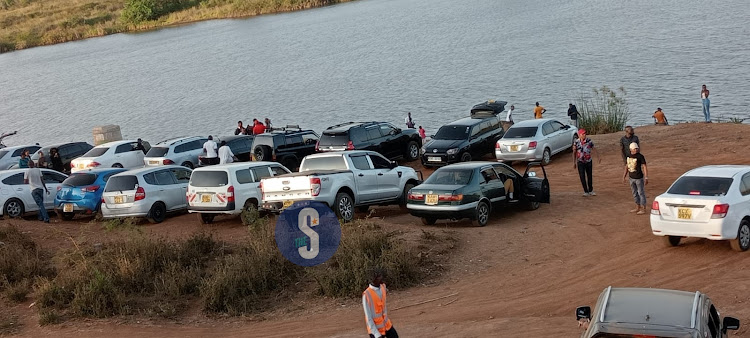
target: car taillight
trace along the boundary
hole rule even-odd
[[[314,196],[318,196],[321,190],[321,179],[319,178],[312,178],[310,179],[311,191],[311,195]]]
[[[658,201],[653,201],[651,210],[651,214],[656,215],[660,215],[660,209]]]
[[[318,152],[319,150],[319,141],[316,142],[315,151]]]
[[[409,192],[407,199],[408,198],[410,200],[424,200],[425,196],[426,195],[422,194],[417,193],[417,194]]]
[[[500,149],[500,144],[498,143],[495,144],[495,149]]]
[[[62,186],[58,186],[57,189],[57,191],[60,191],[62,188]]]
[[[142,187],[138,187],[135,194],[134,201],[137,201],[145,199],[146,196],[145,191]]]
[[[106,203],[104,197],[101,198],[101,203],[104,204]]]
[[[227,189],[226,198],[227,202],[230,203],[235,201],[234,191],[234,187],[233,186],[229,186]]]
[[[261,192],[261,196],[262,196],[264,192],[262,191],[264,190],[262,180],[259,184],[260,192]]]
[[[348,141],[346,150],[355,150],[355,148],[352,142],[353,141]]]
[[[714,206],[711,218],[722,218],[726,217],[727,213],[728,213],[729,205],[727,204],[716,204],[718,205],[714,205]]]
[[[81,190],[83,192],[96,192],[100,187],[97,185],[94,185],[90,186],[82,187]]]
[[[175,163],[175,162],[169,159],[164,159],[163,161],[163,165],[170,165]]]
[[[89,167],[97,167],[101,165],[100,163],[96,162],[91,162],[86,166]]]
[[[529,145],[528,149],[531,150],[536,149],[537,145],[537,141],[531,141],[529,144]]]
[[[438,198],[439,201],[448,201],[452,202],[456,201],[460,201],[463,199],[463,195],[461,194],[457,194],[459,195],[439,195]]]

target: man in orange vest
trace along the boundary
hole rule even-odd
[[[398,334],[392,324],[388,316],[386,302],[386,297],[387,289],[383,282],[385,273],[380,269],[374,269],[372,276],[372,281],[367,289],[363,293],[363,304],[365,315],[365,319],[369,335],[372,338],[384,337],[389,338],[398,338]]]

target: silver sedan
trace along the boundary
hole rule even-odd
[[[495,144],[495,154],[497,159],[501,161],[541,161],[545,165],[549,163],[552,155],[571,149],[572,143],[577,136],[577,131],[575,126],[565,124],[555,119],[535,119],[523,121],[516,123],[509,128],[501,139]]]

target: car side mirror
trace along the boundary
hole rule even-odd
[[[399,164],[395,161],[390,161],[390,168],[393,169],[397,167],[398,165]]]
[[[725,334],[727,330],[738,330],[740,326],[740,321],[737,319],[733,317],[724,317],[723,319],[722,326],[722,330]]]
[[[586,319],[591,319],[591,310],[590,306],[581,306],[576,309],[576,316],[577,320]]]

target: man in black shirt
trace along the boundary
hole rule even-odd
[[[631,154],[628,148],[631,143],[636,143],[640,147],[639,137],[634,134],[634,128],[631,126],[625,126],[625,135],[620,139],[620,143],[623,162],[627,164],[627,159]]]
[[[571,103],[570,102],[569,107],[567,114],[572,121],[576,128],[580,127],[579,126],[578,121],[578,116],[579,114],[575,105]]]
[[[630,154],[626,163],[623,179],[623,183],[626,183],[626,178],[629,178],[629,182],[636,207],[637,208],[629,211],[641,215],[646,213],[646,200],[645,187],[648,183],[648,171],[645,158],[639,151],[639,145],[634,142],[629,145]]]
[[[243,125],[242,121],[238,121],[237,126],[234,133],[236,135],[244,135],[246,134],[246,130],[243,126]]]

